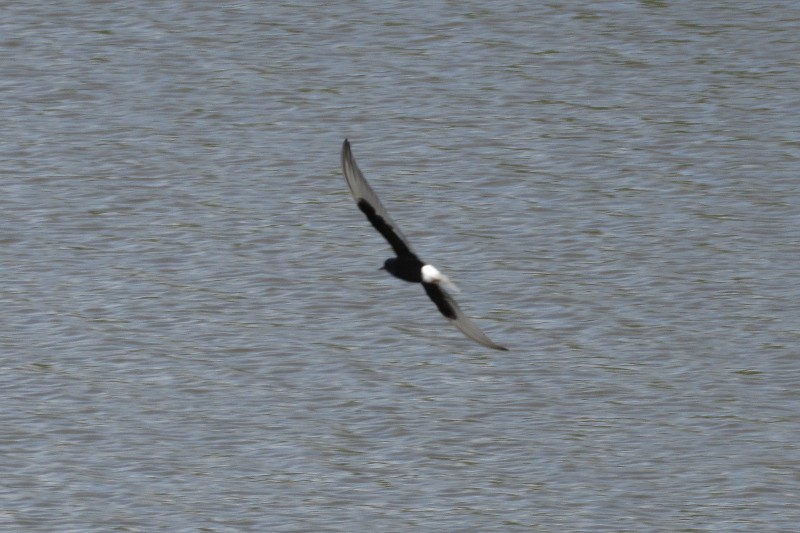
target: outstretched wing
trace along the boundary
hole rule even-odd
[[[448,293],[437,284],[422,282],[426,292],[442,314],[456,327],[467,336],[477,342],[487,347],[499,350],[507,351],[507,348],[499,345],[490,340],[472,320],[463,313],[454,300]]]
[[[359,208],[375,228],[389,243],[398,257],[415,255],[403,234],[392,220],[360,170],[351,151],[349,140],[345,139],[342,149],[341,157],[343,171],[350,190]]]

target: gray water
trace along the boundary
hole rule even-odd
[[[640,531],[796,531],[800,520],[800,180],[800,8],[796,2],[667,2],[663,1],[544,4],[521,2],[345,2],[340,5],[194,2],[18,2],[2,8],[0,230],[0,529],[5,532]],[[355,208],[339,168],[339,149],[348,136],[360,165],[418,252],[461,285],[460,304],[508,354],[484,349],[447,324],[421,290],[377,271],[391,250]]]

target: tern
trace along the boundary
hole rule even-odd
[[[399,279],[414,283],[421,283],[425,291],[443,316],[468,337],[486,347],[505,351],[508,349],[491,341],[474,322],[464,314],[455,301],[445,288],[456,289],[450,280],[435,267],[422,261],[412,249],[406,238],[391,218],[360,170],[352,153],[349,141],[345,138],[341,154],[343,172],[352,195],[358,207],[374,227],[388,242],[397,257],[387,259],[382,268]]]

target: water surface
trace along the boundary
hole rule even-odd
[[[793,2],[581,2],[558,7],[497,1],[414,5],[392,2],[321,6],[63,2],[6,6],[2,20],[0,252],[0,422],[0,523],[4,531],[391,531],[790,531],[798,524],[800,286],[797,280],[800,216],[797,57],[800,11]],[[377,271],[390,250],[355,208],[339,168],[339,148],[348,136],[361,166],[417,251],[462,286],[461,306],[511,353],[497,353],[470,342],[438,315],[422,291]]]

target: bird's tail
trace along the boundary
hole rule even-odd
[[[459,292],[458,287],[445,275],[433,266],[425,264],[422,268],[422,281],[426,283],[431,283],[443,286],[444,287],[455,292]]]
[[[445,275],[441,273],[441,277],[438,283],[443,286],[443,287],[456,293],[460,293],[460,289]]]

